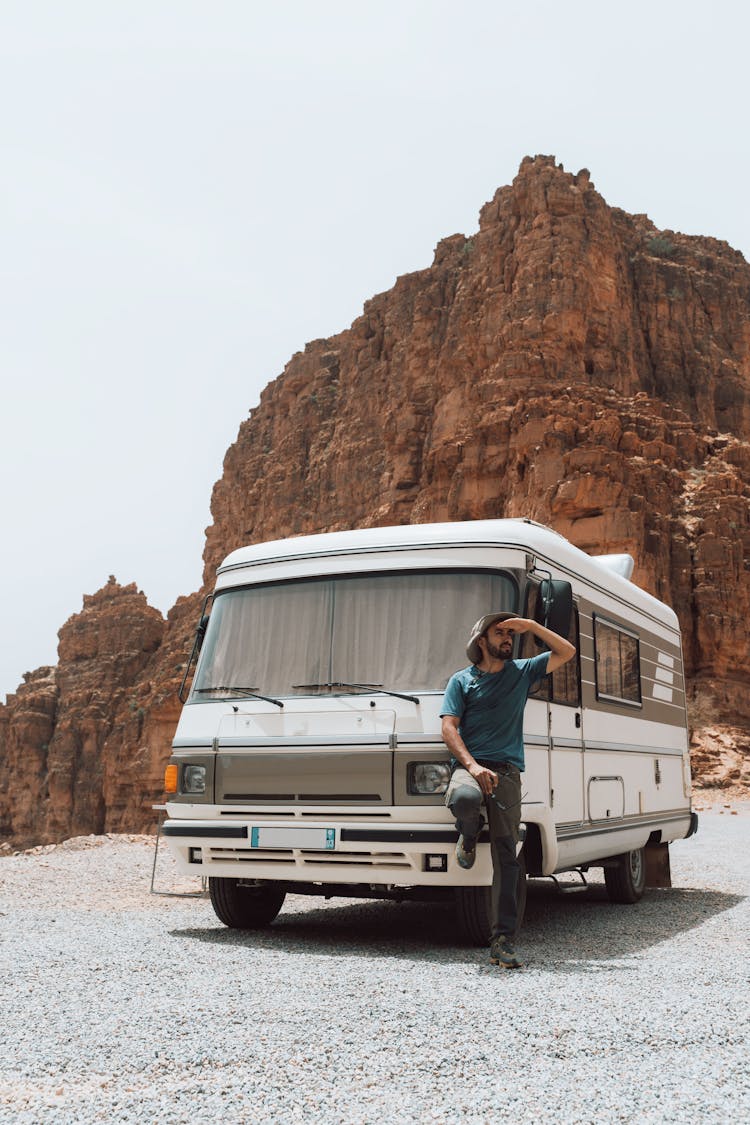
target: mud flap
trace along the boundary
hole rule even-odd
[[[649,844],[644,848],[645,866],[645,883],[647,888],[668,888],[672,886],[669,850],[669,843],[660,843],[656,844]]]

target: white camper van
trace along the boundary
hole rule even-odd
[[[167,817],[162,832],[182,872],[207,877],[215,913],[229,927],[256,928],[274,920],[287,893],[396,899],[453,897],[465,935],[479,943],[489,940],[490,845],[480,837],[475,867],[463,871],[453,856],[457,835],[444,799],[450,775],[450,757],[441,739],[440,707],[448,677],[467,663],[465,646],[472,624],[487,612],[509,610],[545,623],[574,642],[578,657],[538,683],[525,708],[522,865],[532,878],[601,867],[612,900],[635,903],[648,885],[669,885],[668,843],[693,834],[698,820],[691,810],[686,701],[680,633],[675,612],[630,582],[630,556],[590,557],[548,528],[527,520],[505,519],[452,524],[410,525],[294,538],[237,549],[223,562],[196,635],[197,666],[177,729],[167,773]],[[527,634],[521,656],[538,651]]]

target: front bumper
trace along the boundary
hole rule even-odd
[[[274,821],[264,816],[255,821],[250,815],[246,821],[227,823],[202,819],[188,820],[167,819],[160,831],[182,874],[308,883],[389,885],[397,887],[490,885],[492,874],[489,840],[486,830],[480,837],[476,863],[470,871],[462,870],[455,861],[456,830],[452,827],[399,822],[374,824],[318,821],[306,821],[304,830],[284,820]]]

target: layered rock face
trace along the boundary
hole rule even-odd
[[[525,159],[515,180],[482,209],[477,234],[443,239],[430,268],[398,279],[392,290],[373,298],[347,332],[310,343],[265,390],[228,453],[212,499],[213,524],[207,531],[204,580],[208,589],[223,555],[243,543],[310,532],[399,523],[526,515],[548,524],[593,553],[628,551],[636,558],[635,581],[673,606],[681,619],[695,725],[696,768],[715,783],[750,783],[750,656],[746,626],[750,599],[750,268],[741,254],[720,242],[657,230],[648,219],[608,207],[585,170],[571,176],[549,156]],[[105,825],[140,830],[149,820],[177,711],[173,694],[199,604],[197,594],[174,607],[157,651],[143,653],[143,669],[126,688],[143,714],[140,727],[120,696],[98,730]],[[0,715],[5,746],[22,746],[44,774],[43,743],[53,744],[60,718],[52,671],[39,670]],[[64,828],[48,818],[35,838]]]
[[[165,621],[133,584],[122,588],[113,578],[93,596],[84,597],[83,612],[70,618],[59,633],[59,665],[28,674],[18,691],[0,710],[0,735],[4,764],[0,793],[0,834],[19,843],[59,840],[71,835],[105,831],[109,818],[107,740],[119,709],[131,714],[134,728],[142,727],[146,712],[141,703],[141,675],[162,641]]]

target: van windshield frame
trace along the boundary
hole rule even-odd
[[[468,664],[464,648],[474,622],[488,612],[517,611],[519,583],[511,570],[470,567],[444,567],[318,576],[233,587],[216,593],[189,700],[207,702],[221,697],[221,691],[208,691],[216,685],[245,685],[255,692],[281,697],[317,695],[323,689],[296,688],[292,685],[355,683],[409,691],[442,691],[452,673]]]

